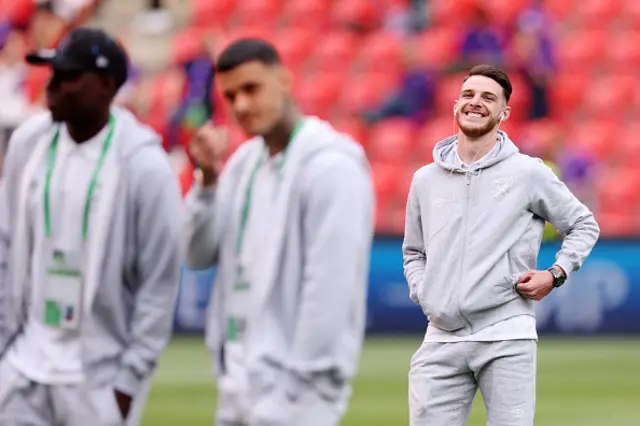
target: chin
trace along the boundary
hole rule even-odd
[[[469,126],[462,124],[458,121],[458,125],[462,133],[466,136],[470,138],[479,138],[489,133],[497,128],[496,123],[490,121],[484,125]]]

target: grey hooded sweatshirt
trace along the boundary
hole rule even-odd
[[[412,300],[419,304],[432,325],[446,331],[466,331],[471,334],[506,319],[520,315],[534,315],[534,301],[519,296],[514,287],[522,274],[536,267],[545,221],[552,223],[563,235],[562,247],[556,256],[556,262],[568,275],[581,267],[599,237],[599,228],[591,211],[581,203],[541,160],[522,154],[503,131],[498,131],[498,146],[480,161],[464,169],[457,154],[457,136],[452,136],[438,143],[433,150],[435,162],[421,168],[415,173],[408,198],[403,249],[404,269]]]

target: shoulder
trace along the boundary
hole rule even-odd
[[[13,131],[11,138],[11,144],[19,147],[26,143],[36,143],[38,137],[47,132],[52,128],[53,124],[50,114],[46,112],[42,112],[33,116],[24,122]]]
[[[436,163],[431,163],[421,167],[415,172],[413,176],[413,180],[414,184],[418,184],[429,181],[434,174],[442,170]]]
[[[537,157],[533,157],[522,153],[516,153],[510,159],[510,165],[512,169],[531,177],[543,177],[556,176],[556,171],[542,159]]]
[[[302,176],[304,180],[312,184],[320,184],[332,182],[337,185],[348,185],[351,180],[361,182],[370,180],[371,176],[370,166],[365,155],[356,150],[343,151],[336,149],[328,149],[316,154],[302,165]]]

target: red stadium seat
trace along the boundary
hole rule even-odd
[[[601,230],[601,236],[610,238],[619,237],[625,237],[627,238],[632,235],[638,235],[640,232],[640,224],[638,220],[638,215],[634,213],[609,213],[601,212],[595,215]]]
[[[316,69],[331,72],[346,72],[350,66],[353,57],[354,58],[359,47],[359,37],[352,32],[342,31],[332,31],[318,41],[313,58],[313,63]]]
[[[511,123],[515,123],[523,120],[528,117],[531,100],[531,93],[528,85],[524,80],[522,76],[513,72],[510,76],[513,90],[509,103],[511,107],[511,115],[509,121],[504,123],[504,124],[511,127]]]
[[[435,102],[434,106],[437,115],[447,116],[446,115],[452,116],[455,101],[459,99],[461,86],[467,74],[465,73],[458,73],[460,74],[451,75],[444,77],[438,84],[435,96]]]
[[[599,77],[593,81],[585,93],[584,106],[587,119],[603,119],[615,121],[619,121],[625,118],[625,114],[634,113],[628,108],[619,108],[624,105],[629,106],[635,102],[635,91],[637,83],[637,77],[631,76],[610,75],[605,77]]]
[[[477,0],[459,0],[455,1],[447,0],[430,0],[428,3],[428,15],[430,20],[434,26],[451,28],[456,27],[461,27],[468,23],[476,10]]]
[[[402,49],[402,40],[393,34],[381,31],[368,35],[363,41],[362,46],[357,59],[359,71],[372,71],[388,73],[398,73],[401,71]]]
[[[238,0],[236,8],[236,15],[241,25],[246,26],[264,26],[268,23],[270,27],[277,20],[281,7],[281,0]]]
[[[191,22],[196,25],[202,27],[214,27],[221,24],[225,25],[235,8],[236,4],[236,0],[217,0],[213,1],[209,0],[190,0],[191,10]]]
[[[335,120],[331,120],[332,125],[339,131],[347,134],[366,149],[367,149],[368,135],[368,128],[364,122],[356,116],[342,116]]]
[[[416,126],[409,120],[397,118],[382,121],[375,125],[371,130],[371,136],[369,142],[369,157],[376,161],[384,161],[395,164],[401,164],[406,165],[411,157],[414,153],[412,148],[417,145],[416,134]]]
[[[634,1],[622,1],[622,10],[621,14],[627,21],[630,27],[636,30],[640,30],[640,2]]]
[[[576,0],[556,0],[554,1],[546,1],[543,6],[544,10],[556,21],[560,22],[564,22],[570,20],[573,15],[578,7],[577,5],[578,1]]]
[[[329,118],[340,96],[344,75],[340,73],[318,73],[318,74],[310,76],[301,83],[297,92],[297,98],[303,111],[307,114],[313,114],[325,119]]]
[[[547,158],[554,153],[555,149],[559,147],[561,140],[560,130],[556,122],[550,119],[539,119],[541,120],[532,121],[523,125],[519,137],[514,141],[523,153],[537,157]]]
[[[489,0],[484,5],[492,21],[501,24],[508,24],[517,21],[518,17],[522,11],[533,2],[530,0]]]
[[[568,140],[572,149],[582,152],[592,158],[602,160],[611,155],[611,145],[612,141],[618,140],[618,129],[615,123],[608,121],[586,121],[580,120],[575,124],[573,128],[569,133]]]
[[[638,168],[638,162],[640,159],[640,143],[638,140],[638,135],[640,131],[640,124],[634,123],[633,125],[629,125],[622,127],[619,139],[618,137],[617,142],[610,147],[616,151],[616,160],[623,166],[631,168],[634,167]]]
[[[198,28],[192,27],[187,27],[174,36],[171,42],[171,56],[173,63],[181,63],[186,62],[194,58],[202,52],[205,47],[203,38],[205,33]]]
[[[609,37],[608,32],[603,29],[594,29],[592,30],[577,30],[572,32],[561,38],[557,48],[558,62],[558,67],[561,72],[588,72],[593,69],[606,57],[606,53]]]
[[[278,32],[276,36],[276,46],[279,52],[286,64],[297,70],[310,56],[317,43],[317,32],[312,29],[305,26],[296,26],[294,27],[288,27]]]
[[[583,101],[586,90],[590,83],[590,77],[585,73],[561,73],[552,80],[550,88],[550,104],[552,115],[563,120],[570,118],[578,107]]]
[[[281,17],[281,21],[288,25],[299,26],[303,25],[308,28],[312,27],[320,29],[324,28],[327,24],[329,16],[330,4],[330,0],[290,0],[285,2]]]
[[[254,24],[240,25],[229,32],[226,39],[227,45],[241,38],[252,37],[261,38],[273,43],[277,42],[273,27],[264,23],[259,23],[258,25]]]
[[[376,3],[369,0],[341,0],[332,3],[332,7],[330,13],[331,22],[336,25],[347,26],[354,26],[363,29],[372,29],[376,27],[381,23],[383,16],[382,9]]]
[[[460,37],[461,33],[451,28],[436,28],[424,31],[418,41],[419,49],[425,64],[436,68],[440,68],[447,64],[451,63],[457,59],[461,41]]]
[[[637,214],[640,206],[640,171],[632,167],[629,168],[619,167],[614,169],[608,169],[600,175],[597,183],[598,195],[598,204],[600,211],[608,213]]]
[[[448,117],[444,116],[428,123],[423,128],[420,133],[419,142],[417,149],[422,164],[428,164],[433,162],[433,150],[436,144],[442,140],[457,133],[458,129],[454,123],[453,116],[451,115]]]
[[[381,73],[371,73],[369,74],[359,75],[353,79],[347,79],[344,81],[341,99],[341,104],[348,112],[357,113],[379,106],[389,96],[398,88],[398,78],[395,74]]]
[[[574,10],[575,16],[580,26],[585,27],[601,28],[606,27],[613,21],[619,17],[622,11],[622,4],[621,0],[581,0],[578,5]]]
[[[613,70],[625,72],[634,73],[640,68],[640,31],[626,31],[611,37],[607,50],[608,56],[608,60]]]

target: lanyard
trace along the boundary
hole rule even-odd
[[[106,154],[111,144],[115,126],[115,120],[112,114],[109,120],[109,125],[108,133],[104,141],[99,159],[90,179],[83,215],[82,232],[83,241],[86,239],[88,232],[88,226],[91,204],[98,177],[106,157]],[[55,165],[60,130],[58,128],[51,143],[48,153],[44,197],[45,233],[48,238],[52,237],[50,206],[50,189],[52,176]]]
[[[243,246],[245,233],[252,202],[252,194],[256,176],[262,165],[267,155],[267,152],[265,148],[253,169],[249,180],[244,199],[241,213],[239,230],[236,245],[236,255],[240,254]],[[304,119],[300,119],[297,123],[292,132],[289,141],[289,143],[283,152],[281,160],[278,165],[278,173],[280,174],[284,166],[289,146],[304,124]]]

